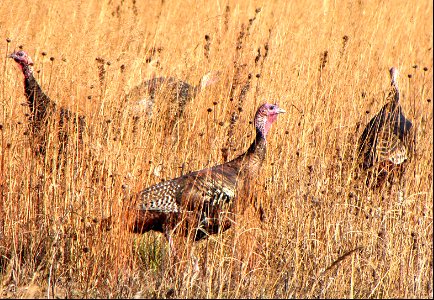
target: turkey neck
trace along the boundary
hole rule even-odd
[[[241,174],[249,175],[249,177],[253,177],[257,175],[261,167],[266,155],[266,146],[267,142],[263,133],[260,129],[256,128],[256,135],[255,139],[249,147],[247,151],[243,154],[233,160],[232,162],[239,165],[239,169]]]
[[[391,94],[393,98],[392,100],[395,105],[399,105],[400,95],[399,89],[397,83],[393,82],[392,83],[392,89]]]
[[[391,81],[391,90],[388,96],[392,98],[389,104],[389,112],[387,116],[389,122],[394,122],[394,133],[402,140],[408,132],[412,126],[411,122],[404,116],[400,103],[400,93],[397,80],[398,73],[393,67],[390,71]]]
[[[399,109],[400,103],[399,105],[400,95],[397,79],[397,71],[393,68],[390,69],[391,83],[391,90],[388,96],[392,98],[390,102],[390,110],[393,111],[398,107]]]
[[[256,129],[256,135],[255,139],[249,147],[247,151],[247,155],[248,154],[254,155],[260,157],[262,161],[263,160],[265,159],[266,149],[266,144],[267,144],[265,136],[261,130],[257,128]]]
[[[30,66],[22,67],[25,78],[24,80],[25,94],[27,98],[27,104],[30,108],[31,112],[35,115],[35,120],[40,121],[45,117],[46,111],[51,103],[51,101],[48,96],[44,93],[38,83],[34,77],[32,70]]]
[[[395,105],[399,103],[400,95],[397,78],[398,80],[398,71],[394,68],[396,67],[392,67],[389,71],[390,72],[391,82],[392,92],[391,90],[391,95],[393,98],[393,102],[395,102]]]

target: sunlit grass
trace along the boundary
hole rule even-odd
[[[332,1],[244,1],[230,2],[164,1],[95,1],[29,2],[3,0],[0,6],[0,33],[2,58],[0,62],[0,118],[1,130],[0,283],[3,297],[200,297],[363,298],[432,297],[433,285],[432,251],[433,91],[433,7],[431,1],[364,1],[340,3]],[[254,136],[252,120],[257,107],[264,102],[276,102],[288,112],[280,116],[269,133],[267,158],[255,193],[264,210],[265,219],[255,231],[260,246],[254,249],[245,248],[245,255],[255,250],[258,260],[252,269],[238,262],[244,231],[242,226],[196,244],[193,250],[200,268],[196,271],[191,258],[184,258],[185,264],[172,264],[169,260],[169,248],[163,235],[156,233],[138,235],[125,231],[123,211],[131,204],[126,196],[155,183],[231,159],[246,150]],[[390,83],[388,70],[393,65],[399,69],[403,111],[417,129],[416,156],[408,168],[404,204],[397,203],[396,187],[373,194],[353,178],[353,158],[357,139],[363,127],[382,106]],[[45,160],[32,154],[27,128],[21,71],[7,55],[21,45],[32,57],[37,78],[44,91],[57,103],[86,116],[87,127],[81,150],[71,142],[63,172],[57,169],[56,120],[51,123],[50,146]],[[192,100],[174,128],[168,128],[166,114],[168,104],[163,94],[157,98],[157,109],[151,120],[141,117],[135,129],[131,102],[125,101],[125,95],[136,85],[152,76],[172,76],[196,84],[205,73],[212,70],[220,71],[220,80]],[[99,231],[99,220],[110,215],[118,221],[109,232]],[[76,135],[71,132],[70,139],[76,142]]]

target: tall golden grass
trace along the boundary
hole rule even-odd
[[[433,1],[164,1],[34,1],[4,0],[0,2],[1,71],[0,81],[1,167],[0,281],[2,297],[164,297],[365,298],[421,298],[433,296],[433,130]],[[150,233],[138,235],[124,231],[120,212],[126,207],[125,186],[133,193],[162,180],[222,162],[244,152],[253,138],[253,125],[249,124],[259,103],[276,102],[288,111],[273,126],[268,138],[268,152],[261,180],[254,190],[264,209],[265,219],[257,230],[259,262],[252,269],[237,261],[235,250],[244,232],[231,230],[196,244],[194,250],[199,266],[188,257],[183,265],[170,263],[167,242],[161,234]],[[388,70],[393,65],[399,69],[403,109],[417,130],[417,150],[407,173],[404,202],[397,201],[396,184],[384,191],[371,192],[353,178],[352,159],[361,129],[384,103],[389,84]],[[27,123],[22,74],[14,62],[5,56],[21,45],[33,57],[37,79],[46,93],[59,104],[86,115],[87,127],[82,150],[72,143],[62,169],[57,169],[57,146],[54,120],[46,159],[35,157],[31,150],[31,140],[25,135]],[[125,94],[140,82],[153,76],[171,76],[195,83],[209,70],[221,71],[220,80],[188,104],[172,134],[166,127],[167,118],[162,114],[167,105],[163,96],[157,99],[157,112],[150,120],[142,119],[134,132],[131,105],[123,101]],[[98,221],[111,214],[119,222],[108,232],[98,230]],[[245,248],[247,256],[254,250]]]

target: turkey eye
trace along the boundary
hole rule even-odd
[[[271,110],[274,110],[275,108],[274,104],[273,106],[272,104],[270,107]]]

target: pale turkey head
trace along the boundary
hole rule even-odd
[[[21,50],[20,51],[16,51],[9,55],[9,58],[13,58],[15,61],[16,62],[22,66],[26,65],[27,66],[33,66],[33,62],[32,60],[25,51]]]
[[[277,104],[272,104],[266,103],[262,105],[258,108],[258,109],[255,116],[255,126],[262,134],[265,137],[271,127],[272,123],[277,119],[277,115],[281,113],[285,113],[286,111],[278,106]]]
[[[19,65],[25,77],[29,77],[32,73],[33,60],[32,62],[32,60],[26,52],[22,50],[20,50],[14,52],[7,57],[12,58],[19,64]]]

